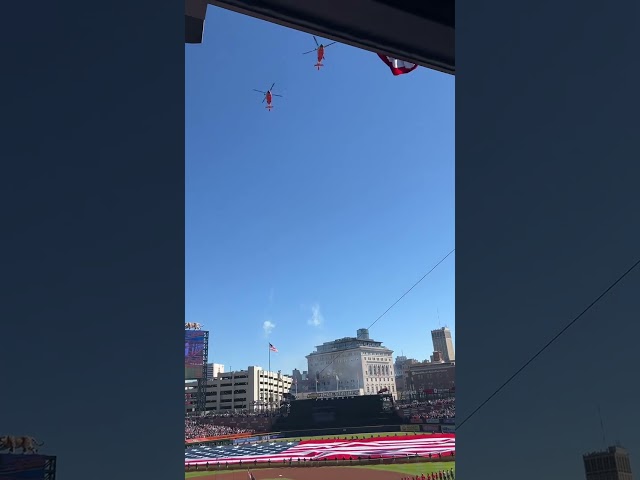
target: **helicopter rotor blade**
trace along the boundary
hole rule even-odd
[[[266,95],[266,92],[255,89],[253,89],[253,91],[261,93],[264,95]]]
[[[330,43],[324,46],[324,48],[326,48],[332,45],[337,43],[338,42],[334,42]]]
[[[261,103],[264,103],[266,99],[266,93],[264,97],[263,98],[263,99]]]
[[[315,52],[316,51],[318,50],[316,49],[306,52],[303,53],[304,55]]]
[[[276,94],[272,94],[272,96],[277,97],[281,97],[281,98],[284,96]]]
[[[319,46],[319,44],[315,36],[313,36],[313,38],[316,44],[316,46]]]
[[[275,85],[275,82],[274,82],[269,90],[270,93],[273,89]]]

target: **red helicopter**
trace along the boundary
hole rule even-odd
[[[308,54],[313,52],[317,52],[317,62],[314,66],[319,70],[323,66],[322,62],[324,59],[324,52],[326,48],[338,42],[333,42],[327,45],[319,44],[315,36],[312,36],[315,42],[317,47],[310,51],[303,53],[304,54]]]
[[[265,108],[269,111],[273,108],[272,101],[272,97],[282,97],[282,95],[279,95],[272,93],[273,88],[275,84],[276,83],[273,83],[270,89],[269,88],[266,92],[254,89],[254,91],[258,92],[263,94],[264,96],[262,103],[266,100],[267,104]]]

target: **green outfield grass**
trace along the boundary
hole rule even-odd
[[[455,462],[425,462],[421,463],[400,464],[380,465],[358,466],[341,466],[338,468],[349,468],[370,469],[388,471],[415,476],[435,472],[442,470],[448,470],[453,469],[455,473]],[[185,473],[185,478],[193,478],[205,476],[220,475],[220,476],[233,474],[244,473],[241,469],[234,471],[227,471],[217,472],[213,471],[205,472],[191,472]],[[279,477],[275,480],[288,480],[282,477]],[[270,469],[260,469],[263,470],[272,470]]]

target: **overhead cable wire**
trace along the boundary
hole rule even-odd
[[[594,300],[578,315],[574,318],[566,325],[550,340],[531,357],[502,384],[470,413],[463,421],[456,425],[456,430],[458,430],[510,383],[545,351],[590,310],[626,277],[640,265],[640,258],[628,269],[611,284]]]

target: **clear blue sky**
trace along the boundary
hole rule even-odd
[[[281,351],[272,355],[272,369],[290,373],[293,368],[306,369],[306,356],[321,342],[355,334],[358,328],[367,327],[454,246],[454,77],[421,68],[406,76],[394,77],[375,54],[337,43],[326,51],[325,68],[317,72],[313,55],[301,55],[315,46],[310,35],[209,6],[204,44],[186,48],[186,321],[201,322],[211,333],[209,360],[236,369],[254,365],[267,366],[269,340]],[[445,324],[455,332],[454,276],[455,256],[451,256],[370,330],[371,336],[395,351],[422,360],[433,350],[429,330]],[[285,96],[274,100],[275,110],[267,113],[254,89],[266,90],[275,81],[274,92]],[[265,321],[275,325],[268,336],[264,332]]]

